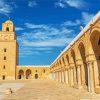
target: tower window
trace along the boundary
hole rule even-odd
[[[5,65],[4,64],[3,69],[5,69]]]
[[[100,39],[99,37],[98,45],[100,45]]]
[[[45,69],[43,71],[45,74]]]
[[[4,52],[6,52],[6,48],[4,48]]]
[[[4,76],[3,74],[2,79],[5,80],[5,75]]]
[[[6,60],[6,56],[4,56],[4,60]]]
[[[7,27],[6,30],[6,32],[9,32],[9,27]]]

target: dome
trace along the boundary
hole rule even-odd
[[[9,23],[13,24],[14,23],[10,20],[8,20],[4,23]]]

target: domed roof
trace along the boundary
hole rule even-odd
[[[14,23],[10,20],[8,20],[4,23],[9,23],[13,24]]]

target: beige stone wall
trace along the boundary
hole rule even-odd
[[[17,79],[36,79],[36,73],[38,75],[37,78],[38,79],[49,79],[50,71],[50,70],[49,66],[17,66],[17,70],[16,75]],[[29,73],[29,74],[28,75],[28,73]]]

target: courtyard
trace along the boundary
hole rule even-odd
[[[100,94],[90,93],[84,90],[80,89],[76,89],[72,87],[70,87],[65,84],[60,83],[56,81],[50,80],[39,79],[37,80],[33,79],[35,80],[24,80],[8,81],[2,81],[0,82],[2,87],[0,87],[0,96],[0,100],[100,100]],[[2,91],[4,91],[7,87],[8,89],[8,87],[12,89],[13,93],[8,95],[5,94],[5,92],[1,92]]]

